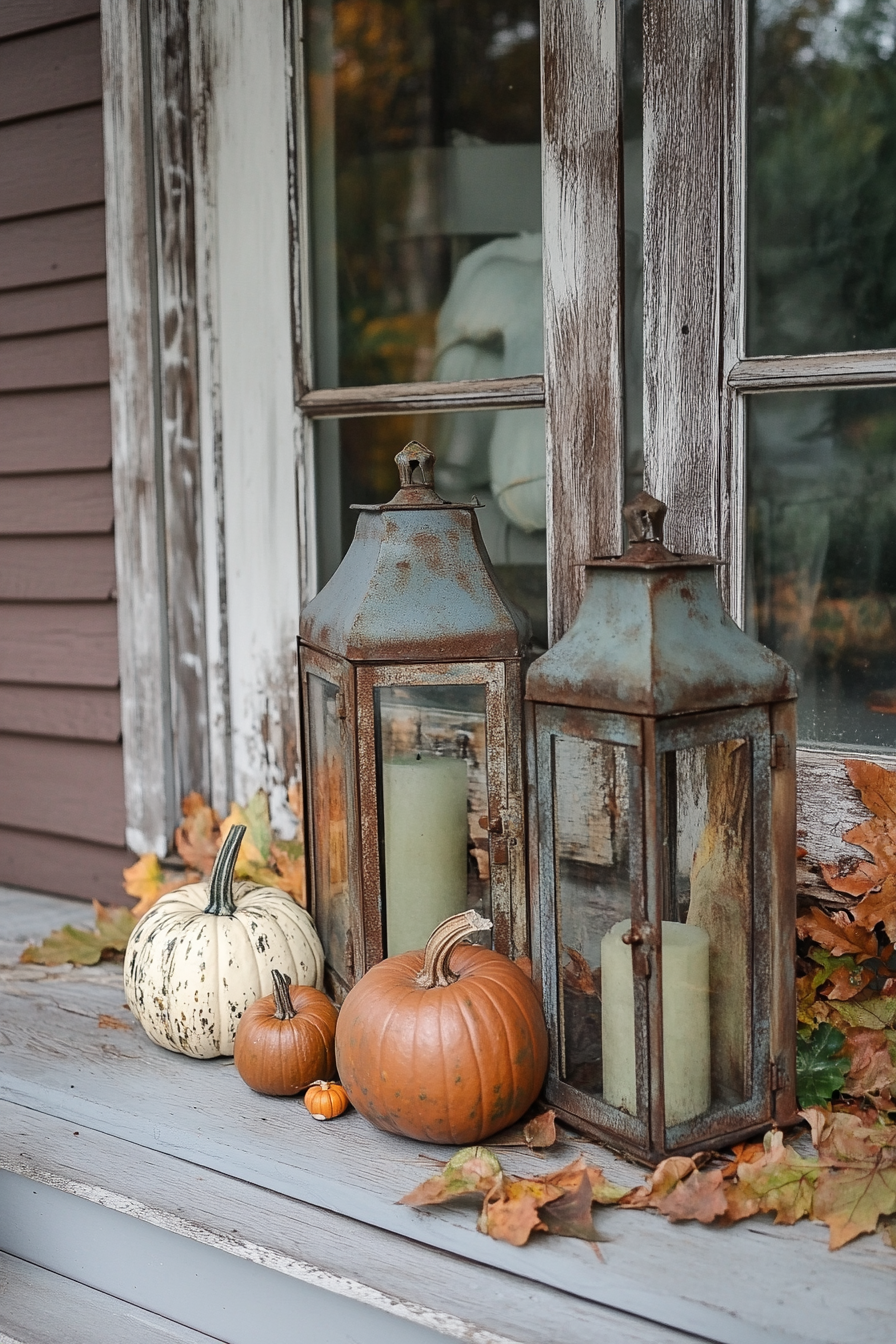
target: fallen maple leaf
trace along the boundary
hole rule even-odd
[[[728,1210],[723,1173],[718,1170],[694,1171],[683,1180],[678,1181],[669,1192],[654,1201],[654,1207],[672,1222],[690,1220],[709,1223],[720,1217],[724,1217]]]
[[[555,1112],[550,1109],[534,1117],[526,1123],[511,1127],[488,1140],[492,1147],[526,1146],[531,1149],[549,1148],[557,1142],[555,1119]]]
[[[577,1187],[565,1190],[561,1196],[542,1205],[539,1212],[544,1229],[550,1234],[576,1238],[591,1242],[604,1240],[594,1226],[592,1210],[592,1185],[587,1171],[581,1171]]]
[[[776,1223],[790,1225],[811,1214],[814,1192],[820,1169],[817,1157],[808,1158],[801,1155],[792,1147],[785,1145],[783,1133],[775,1130],[765,1136],[762,1157],[755,1161],[742,1163],[738,1166],[735,1208],[739,1202],[743,1208],[746,1201],[755,1201],[757,1212],[774,1212]]]
[[[137,921],[127,907],[105,907],[94,900],[93,905],[96,918],[96,929],[84,930],[67,925],[50,933],[40,945],[26,947],[19,958],[25,963],[55,966],[71,963],[77,965],[96,965],[101,961],[125,950],[129,936]]]
[[[496,1184],[486,1196],[477,1224],[478,1230],[493,1238],[517,1246],[523,1246],[534,1229],[546,1230],[539,1213],[544,1204],[561,1197],[564,1192],[558,1188],[552,1188],[542,1180],[509,1180],[505,1178]]]
[[[502,1169],[498,1160],[488,1148],[476,1146],[462,1149],[454,1155],[439,1174],[428,1179],[399,1200],[400,1204],[415,1206],[439,1204],[462,1195],[480,1191],[487,1194],[502,1177]]]
[[[896,941],[896,874],[889,874],[878,890],[871,892],[852,909],[851,914],[856,924],[871,931],[879,923],[883,924],[887,937],[892,941]]]
[[[850,955],[855,957],[858,962],[877,956],[878,950],[877,941],[873,933],[854,924],[846,911],[836,911],[832,917],[814,906],[808,915],[803,916],[797,920],[797,929],[800,937],[811,939],[837,956]]]
[[[892,1028],[896,1022],[896,996],[870,998],[858,1003],[853,1002],[838,1005],[838,1013],[850,1026],[874,1028],[881,1030]]]
[[[175,830],[175,847],[187,866],[207,876],[211,874],[215,859],[222,840],[220,819],[214,809],[210,807],[199,793],[192,792],[183,800],[182,807],[184,822]]]
[[[658,1202],[669,1194],[679,1182],[685,1179],[697,1169],[692,1158],[683,1156],[667,1158],[658,1165],[646,1183],[629,1191],[620,1202],[620,1207],[639,1209],[657,1206]]]
[[[141,856],[134,865],[123,870],[124,887],[126,894],[138,898],[138,904],[131,910],[137,920],[151,908],[161,896],[175,890],[191,881],[198,879],[199,873],[174,873],[170,870],[165,870],[154,853],[148,853]]]
[[[870,984],[874,978],[874,973],[866,967],[854,967],[841,966],[833,970],[829,978],[827,985],[821,992],[828,999],[839,1003],[853,998]]]
[[[272,840],[270,853],[280,879],[277,885],[289,893],[299,905],[306,907],[305,870],[304,845],[301,841],[292,841]]]
[[[863,1233],[875,1231],[880,1215],[896,1213],[896,1166],[888,1165],[879,1158],[872,1163],[822,1171],[819,1177],[813,1205],[813,1215],[817,1220],[825,1222],[830,1229],[829,1248],[834,1251]]]
[[[896,1084],[896,1068],[891,1057],[887,1033],[879,1028],[853,1027],[847,1032],[845,1049],[850,1062],[849,1072],[841,1088],[844,1093],[853,1096],[865,1096],[870,1093],[882,1091]]]

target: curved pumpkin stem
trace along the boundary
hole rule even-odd
[[[292,1004],[289,989],[291,982],[290,978],[275,968],[272,972],[273,986],[273,994],[275,1005],[275,1017],[281,1021],[291,1019],[297,1016],[296,1012]]]
[[[232,889],[234,871],[241,843],[247,828],[243,825],[234,825],[228,832],[217,854],[207,889],[209,898],[205,913],[217,915],[233,915],[236,909]]]
[[[424,989],[449,985],[459,978],[449,967],[450,956],[455,947],[472,933],[492,928],[492,922],[484,918],[475,911],[467,910],[444,920],[431,934],[424,952],[424,965],[415,982]]]

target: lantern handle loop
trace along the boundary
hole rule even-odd
[[[401,488],[410,488],[420,485],[433,487],[435,454],[417,441],[411,441],[397,453],[394,460],[398,466]],[[417,482],[413,480],[415,468],[419,469],[422,480]]]
[[[666,505],[643,490],[624,506],[623,513],[628,528],[630,545],[652,542],[662,544],[664,521],[667,511]]]

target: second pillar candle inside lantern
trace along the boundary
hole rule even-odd
[[[468,771],[466,761],[458,756],[416,755],[383,762],[383,816],[384,820],[386,933],[388,955],[423,948],[434,928],[445,919],[467,908],[468,821],[467,808]]]
[[[679,1124],[708,1110],[711,1102],[709,975],[709,936],[702,928],[663,920],[662,928],[663,1050],[666,1126]],[[631,927],[631,920],[622,920],[611,928],[601,941],[601,1008],[604,1101],[635,1115],[637,1111],[635,1057],[634,997],[631,947],[621,940]]]

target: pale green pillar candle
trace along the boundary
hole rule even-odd
[[[383,764],[383,789],[387,947],[389,955],[423,948],[437,924],[467,908],[467,854],[468,840],[467,795],[468,781],[466,761],[460,757],[419,756],[394,759]]]
[[[667,1126],[672,1126],[708,1111],[711,1102],[709,975],[709,936],[702,928],[663,920],[662,929],[663,1033],[664,1080]],[[623,920],[614,925],[601,941],[601,977],[603,1100],[634,1115],[637,1111],[636,1094],[634,1002],[631,948],[622,941],[622,935],[630,930],[631,920]]]

